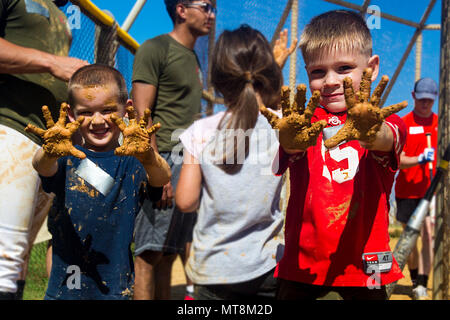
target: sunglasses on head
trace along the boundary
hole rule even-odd
[[[182,4],[186,7],[195,7],[202,8],[202,9],[206,14],[211,15],[212,13],[215,15],[217,15],[217,9],[213,6],[210,4],[205,2],[202,2],[198,3],[184,3]]]

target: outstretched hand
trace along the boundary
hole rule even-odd
[[[81,159],[86,158],[86,155],[81,151],[75,148],[72,143],[72,136],[78,129],[84,120],[84,116],[81,116],[74,122],[66,124],[66,119],[68,107],[67,103],[62,103],[60,110],[60,115],[58,121],[55,123],[52,118],[51,112],[47,106],[42,107],[43,116],[46,121],[47,131],[30,124],[25,129],[25,131],[35,134],[43,138],[44,142],[42,148],[47,156],[51,158],[59,158],[65,156],[71,155]]]
[[[375,141],[377,134],[386,118],[408,106],[406,101],[383,108],[379,107],[382,94],[389,80],[388,76],[384,75],[370,98],[372,70],[370,67],[364,70],[360,86],[360,90],[355,94],[352,84],[352,80],[348,77],[344,79],[344,93],[348,111],[347,119],[342,129],[340,129],[336,135],[326,140],[324,143],[326,148],[333,148],[344,141],[358,140],[369,146]]]
[[[128,127],[124,122],[117,114],[112,114],[111,118],[117,125],[122,132],[124,138],[122,146],[115,148],[115,154],[119,156],[134,156],[142,162],[151,161],[153,154],[153,150],[150,144],[151,139],[151,135],[157,131],[161,127],[160,123],[154,124],[151,128],[147,128],[150,116],[150,110],[146,108],[143,118],[139,121],[137,120],[134,108],[131,106],[127,108],[128,117],[130,121]]]
[[[281,67],[279,68],[283,68],[285,64],[288,57],[295,51],[297,44],[297,39],[295,39],[289,48],[287,47],[288,39],[288,34],[287,29],[285,29],[280,32],[279,39],[276,40],[273,50],[273,53],[276,63]]]
[[[320,91],[314,91],[312,96],[306,108],[304,106],[306,102],[306,87],[303,83],[297,86],[297,92],[292,107],[289,100],[290,90],[287,86],[283,86],[281,92],[281,103],[283,118],[278,118],[278,116],[271,112],[264,106],[260,107],[261,113],[266,117],[273,128],[279,130],[279,138],[281,146],[287,151],[292,150],[297,150],[304,151],[311,146],[316,145],[319,134],[327,124],[326,120],[322,120],[311,124],[311,119],[317,106],[319,105],[320,95]]]

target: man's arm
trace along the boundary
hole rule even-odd
[[[416,156],[410,157],[405,155],[405,152],[402,152],[400,158],[400,169],[406,169],[414,166],[419,165],[418,156]]]
[[[16,74],[25,73],[49,73],[61,80],[68,81],[74,72],[83,66],[88,65],[87,62],[76,58],[53,55],[39,50],[24,47],[16,45],[0,37],[0,73]]]
[[[404,152],[402,152],[400,159],[400,169],[406,169],[415,166],[424,164],[430,162],[434,161],[434,154],[435,152],[433,148],[425,148],[423,152],[417,156],[406,156]]]

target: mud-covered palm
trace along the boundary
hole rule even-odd
[[[347,106],[347,119],[342,129],[340,129],[336,135],[326,140],[324,143],[327,148],[332,148],[344,141],[357,140],[361,141],[369,145],[374,142],[384,120],[391,115],[401,110],[407,106],[406,101],[383,108],[379,107],[381,96],[389,80],[388,76],[384,75],[370,98],[372,71],[371,67],[364,70],[360,86],[360,90],[355,94],[352,84],[352,80],[348,77],[344,79],[344,93]]]
[[[306,96],[306,87],[303,83],[297,86],[297,91],[292,107],[289,101],[290,90],[287,86],[283,86],[281,92],[281,105],[283,116],[284,117],[280,118],[263,106],[260,109],[261,113],[266,117],[273,128],[279,130],[279,138],[281,146],[286,150],[301,150],[305,151],[310,146],[316,145],[318,137],[327,123],[325,119],[311,124],[311,119],[317,106],[319,105],[320,95],[320,91],[314,91],[312,96],[305,110]]]
[[[81,116],[74,122],[66,124],[66,120],[68,107],[67,103],[62,103],[60,110],[60,115],[58,121],[54,123],[50,110],[46,105],[42,107],[43,116],[46,121],[47,131],[30,124],[25,129],[25,131],[33,133],[43,138],[44,142],[42,147],[46,155],[53,158],[59,158],[65,156],[71,155],[84,160],[86,156],[83,152],[75,148],[72,143],[72,136],[78,129],[81,124],[84,120],[84,116]]]
[[[134,108],[131,105],[127,110],[129,121],[130,119],[128,127],[122,119],[116,114],[111,115],[111,119],[116,123],[123,134],[124,139],[122,146],[115,148],[115,154],[119,156],[134,156],[142,162],[151,161],[153,154],[153,150],[150,143],[151,139],[151,135],[157,131],[161,127],[160,123],[154,124],[151,128],[147,128],[148,123],[150,116],[150,110],[146,108],[143,118],[139,121],[137,120]]]

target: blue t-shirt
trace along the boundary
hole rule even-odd
[[[163,188],[152,188],[147,185],[146,171],[140,162],[134,157],[119,157],[114,154],[114,150],[107,152],[92,152],[78,146],[76,147],[85,153],[87,158],[83,160],[70,156],[58,159],[58,171],[52,178],[41,177],[44,191],[56,193],[55,202],[49,214],[49,230],[53,238],[53,257],[51,273],[45,299],[128,299],[133,279],[133,261],[130,246],[132,241],[135,217],[140,209],[143,199],[147,197],[154,201],[160,200]]]

